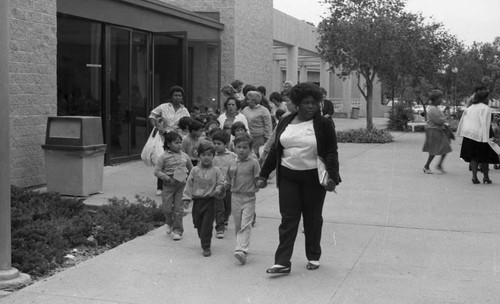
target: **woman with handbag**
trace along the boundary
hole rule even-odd
[[[450,143],[450,136],[446,134],[447,121],[445,116],[438,107],[443,102],[443,92],[439,90],[434,90],[430,92],[429,98],[430,104],[427,110],[427,121],[425,129],[425,140],[423,148],[423,151],[429,153],[427,161],[423,168],[423,173],[430,174],[434,173],[430,170],[430,165],[436,155],[441,155],[441,159],[436,167],[436,169],[442,173],[444,173],[443,164],[446,154],[452,151]]]
[[[317,85],[308,83],[301,83],[294,86],[290,92],[290,98],[297,107],[297,111],[281,119],[276,129],[274,143],[264,163],[256,185],[264,188],[269,175],[275,168],[277,173],[277,184],[279,191],[279,206],[282,219],[279,228],[279,245],[275,254],[275,264],[265,271],[270,274],[286,274],[291,272],[291,260],[294,244],[297,234],[301,217],[303,217],[306,256],[308,260],[306,268],[310,270],[318,269],[321,252],[320,245],[323,221],[322,212],[326,191],[333,191],[340,182],[339,167],[336,134],[334,125],[332,120],[321,116],[319,106],[322,99],[322,93]],[[318,175],[318,157],[325,161],[328,178],[321,184]]]
[[[478,167],[480,163],[483,176],[483,183],[488,184],[493,183],[489,177],[489,171],[488,164],[499,164],[498,154],[491,148],[488,142],[494,135],[491,125],[492,110],[488,105],[488,100],[489,92],[486,87],[477,87],[471,106],[466,109],[463,113],[457,129],[457,135],[463,137],[463,140],[460,153],[460,157],[465,161],[470,163],[470,168],[472,172],[472,184],[479,184],[480,182],[477,176]]]

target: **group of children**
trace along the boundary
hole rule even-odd
[[[254,220],[257,187],[256,180],[260,172],[259,162],[252,153],[252,137],[247,133],[244,125],[234,124],[231,133],[234,138],[231,142],[231,135],[216,127],[206,129],[199,121],[192,121],[186,126],[179,120],[180,132],[169,132],[164,135],[164,145],[165,151],[156,163],[154,174],[163,181],[162,202],[161,207],[166,219],[166,231],[169,235],[173,233],[173,240],[181,240],[184,231],[183,226],[183,218],[186,214],[185,209],[189,208],[192,202],[192,215],[194,226],[197,230],[204,256],[211,256],[211,243],[214,220],[216,224],[216,238],[223,238],[230,214],[233,215],[236,237],[236,245],[234,256],[241,264],[245,264],[249,245],[253,218]],[[230,143],[233,147],[233,152],[228,149]],[[188,131],[184,138],[180,133]]]

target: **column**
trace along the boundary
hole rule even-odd
[[[10,180],[10,141],[9,128],[10,128],[9,109],[9,34],[8,30],[10,17],[8,5],[9,1],[0,1],[0,141],[3,145],[0,145],[0,177],[0,290],[25,285],[30,281],[30,277],[26,274],[22,274],[16,269],[11,267],[11,211]]]
[[[332,98],[332,96],[330,96],[330,75],[331,71],[329,70],[330,66],[330,64],[326,61],[322,59],[320,59],[320,86],[326,89],[327,95],[328,98]]]
[[[301,65],[300,68],[300,73],[299,82],[302,83],[307,82],[308,80],[308,76],[307,71],[308,69],[306,65]]]
[[[298,67],[298,47],[296,46],[290,46],[288,47],[287,48],[287,63],[286,80],[288,81],[292,81],[294,85],[295,84],[297,83]]]
[[[282,88],[282,84],[284,80],[282,79],[282,75],[280,63],[280,60],[276,59],[274,59],[273,62],[273,72],[272,87],[270,92],[276,92],[274,91],[281,92]]]

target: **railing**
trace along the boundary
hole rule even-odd
[[[354,108],[361,108],[361,99],[359,98],[351,98],[351,107]]]
[[[334,113],[339,113],[343,111],[343,107],[342,98],[333,98],[329,100],[331,100],[334,107]]]

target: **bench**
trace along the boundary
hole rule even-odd
[[[406,124],[412,128],[412,132],[415,132],[415,127],[418,126],[425,126],[426,124],[427,123],[424,121],[419,122],[410,122]]]

